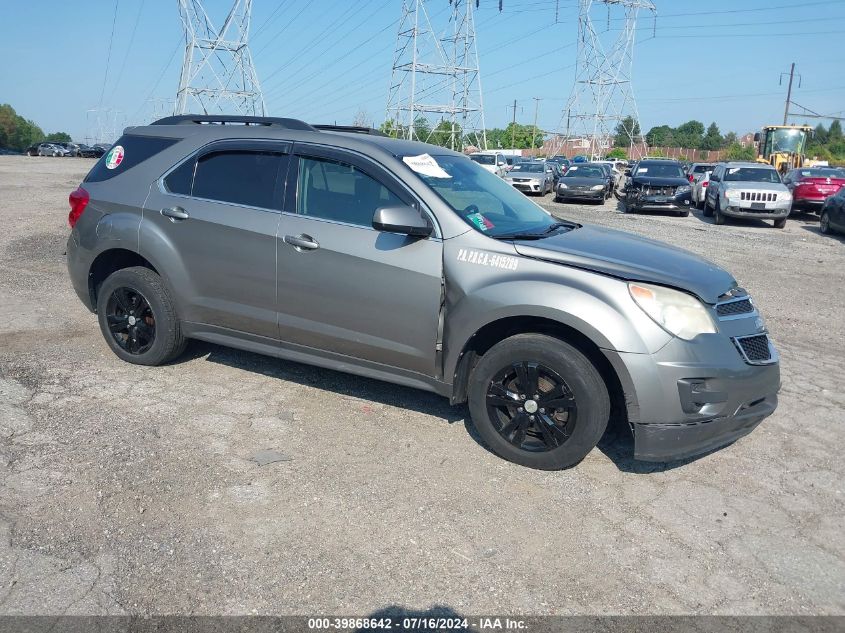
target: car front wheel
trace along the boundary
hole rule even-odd
[[[827,211],[823,211],[821,215],[819,225],[821,233],[826,234],[826,235],[832,233],[830,225],[829,215]]]
[[[142,267],[133,267],[119,270],[109,276],[100,286],[97,296],[97,308],[99,324],[104,338],[114,353],[123,360],[138,365],[159,365],[181,354],[186,345],[177,316],[175,304],[161,277],[150,269]]]
[[[606,429],[610,412],[610,403],[607,388],[597,369],[587,357],[574,347],[559,339],[540,334],[519,334],[501,341],[482,356],[472,373],[468,391],[469,406],[475,428],[489,448],[504,459],[529,467],[546,470],[558,470],[576,465],[594,448]]]

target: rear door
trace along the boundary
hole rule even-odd
[[[284,189],[284,176],[288,166],[290,144],[271,141],[224,141],[207,146],[172,170],[153,186],[145,206],[141,232],[141,251],[153,261],[164,260],[160,265],[176,295],[181,317],[185,321],[218,326],[274,339],[278,338],[276,310],[276,238]]]
[[[372,216],[378,207],[404,204],[422,208],[412,193],[386,170],[363,156],[337,149],[297,144],[289,172],[285,208],[280,226],[278,248],[278,304],[280,337],[283,341],[434,376],[439,315],[441,302],[442,242],[437,236],[424,239],[377,231],[372,226]]]

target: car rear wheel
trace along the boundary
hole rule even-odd
[[[703,216],[706,217],[712,217],[713,213],[713,209],[709,206],[708,201],[706,195],[705,196],[703,200]]]
[[[134,364],[155,366],[166,362],[181,354],[186,344],[177,316],[174,302],[160,275],[144,267],[132,267],[117,271],[108,277],[99,288],[97,298],[97,308],[99,324],[104,337],[114,353],[123,360]]]
[[[821,215],[819,225],[821,233],[822,233],[827,235],[831,233],[830,223],[829,219],[829,215],[827,211],[823,211]]]
[[[482,356],[472,373],[468,391],[469,406],[475,428],[490,449],[505,459],[531,468],[555,470],[571,467],[580,462],[596,445],[606,429],[610,411],[610,402],[606,386],[597,369],[585,355],[564,341],[549,336],[536,334],[520,334],[501,341]]]
[[[786,216],[783,218],[779,218],[774,220],[773,224],[774,228],[781,229],[785,228],[787,220]]]

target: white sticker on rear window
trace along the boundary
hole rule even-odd
[[[733,174],[739,171],[740,168],[729,168],[728,172],[729,174]]]
[[[577,171],[578,169],[578,167],[576,166],[571,166],[569,169],[569,171]]]
[[[644,167],[641,167],[637,169],[636,173],[638,174],[642,173],[646,173],[648,172],[648,168]]]
[[[433,157],[427,154],[403,157],[403,161],[414,171],[422,175],[437,178],[452,178],[446,171],[442,169]]]

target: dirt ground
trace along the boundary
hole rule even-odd
[[[756,299],[782,357],[783,384],[779,409],[746,439],[695,460],[665,464],[636,463],[628,436],[611,431],[580,466],[564,472],[535,472],[501,460],[479,445],[464,407],[451,408],[440,396],[206,344],[192,344],[183,360],[162,368],[143,368],[120,362],[104,344],[96,323],[71,290],[64,263],[68,195],[90,167],[91,160],[0,156],[0,478],[0,614],[368,614],[387,608],[426,610],[435,606],[461,614],[845,614],[844,461],[845,426],[845,238],[821,236],[815,216],[798,216],[781,231],[761,222],[716,226],[698,214],[685,218],[620,214],[613,202],[599,207],[543,203],[560,216],[650,235],[705,255],[731,271]],[[281,452],[287,461],[260,466],[249,459],[264,448]]]

